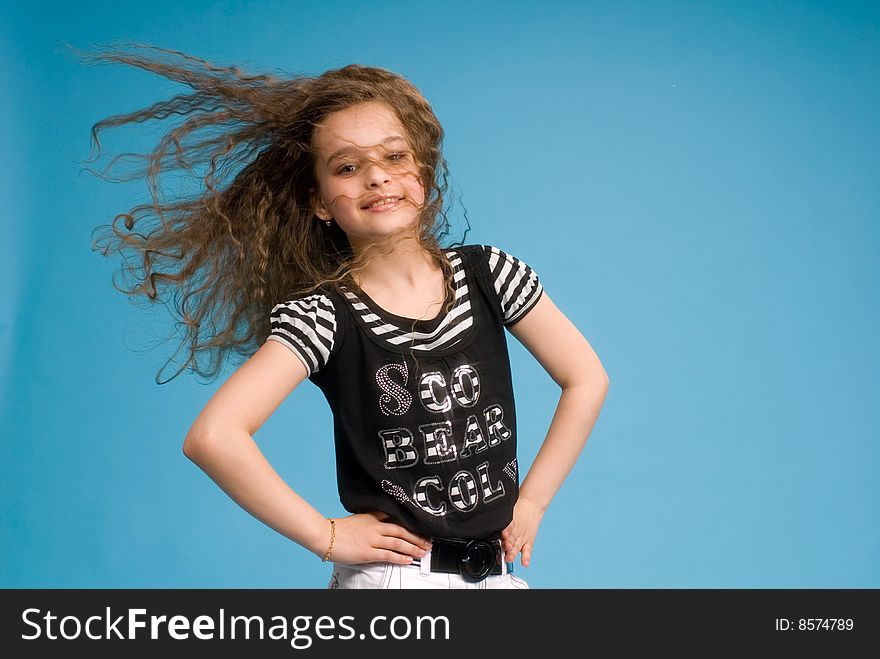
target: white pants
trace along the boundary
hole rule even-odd
[[[328,589],[529,589],[526,581],[508,572],[508,564],[502,563],[502,575],[491,575],[476,583],[466,581],[458,574],[430,572],[430,551],[419,561],[418,559],[408,566],[382,562],[353,565],[334,564]]]

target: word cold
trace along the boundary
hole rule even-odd
[[[471,512],[476,506],[479,499],[478,486],[473,474],[467,470],[460,470],[452,478],[448,486],[448,499],[459,512]],[[437,516],[442,516],[446,514],[446,505],[445,501],[433,506],[429,497],[429,489],[441,492],[445,490],[440,476],[428,476],[420,479],[414,486],[413,497],[417,505],[430,514]],[[493,489],[488,472],[489,464],[488,460],[478,465],[477,470],[479,477],[479,488],[484,504],[505,495],[503,483],[499,480]]]

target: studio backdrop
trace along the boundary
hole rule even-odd
[[[238,507],[181,450],[194,418],[237,364],[209,383],[187,372],[160,386],[156,376],[180,345],[168,307],[128,299],[112,287],[123,263],[92,250],[92,230],[150,197],[143,183],[111,183],[86,171],[92,125],[108,116],[142,108],[190,88],[133,67],[78,63],[63,44],[89,49],[129,42],[157,45],[246,71],[314,75],[352,62],[384,67],[406,76],[426,95],[446,132],[444,147],[450,173],[450,241],[494,245],[528,262],[553,300],[592,344],[611,378],[607,400],[580,459],[544,516],[529,568],[515,567],[533,588],[880,587],[880,442],[878,260],[880,241],[880,8],[874,3],[806,2],[297,2],[157,2],[143,3],[15,3],[4,8],[0,31],[3,139],[0,353],[0,587],[326,587],[331,568]],[[260,448],[287,483],[326,516],[344,515],[335,487],[332,417],[320,390],[306,381],[254,435]],[[560,390],[529,352],[508,333],[516,399],[520,472],[524,476],[547,432]],[[107,132],[101,142],[108,156],[151,149],[163,127],[148,123]]]

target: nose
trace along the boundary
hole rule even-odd
[[[390,183],[390,176],[386,170],[377,162],[370,162],[365,168],[365,182],[370,187]]]

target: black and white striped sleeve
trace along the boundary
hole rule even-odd
[[[309,375],[314,374],[326,365],[336,340],[337,324],[336,311],[332,301],[324,294],[316,294],[275,305],[270,314],[271,331],[267,339],[278,341],[290,349],[305,365]]]
[[[501,306],[505,326],[512,325],[526,315],[539,300],[543,292],[543,288],[537,274],[523,261],[491,245],[483,245],[484,254],[487,259],[490,276]]]

